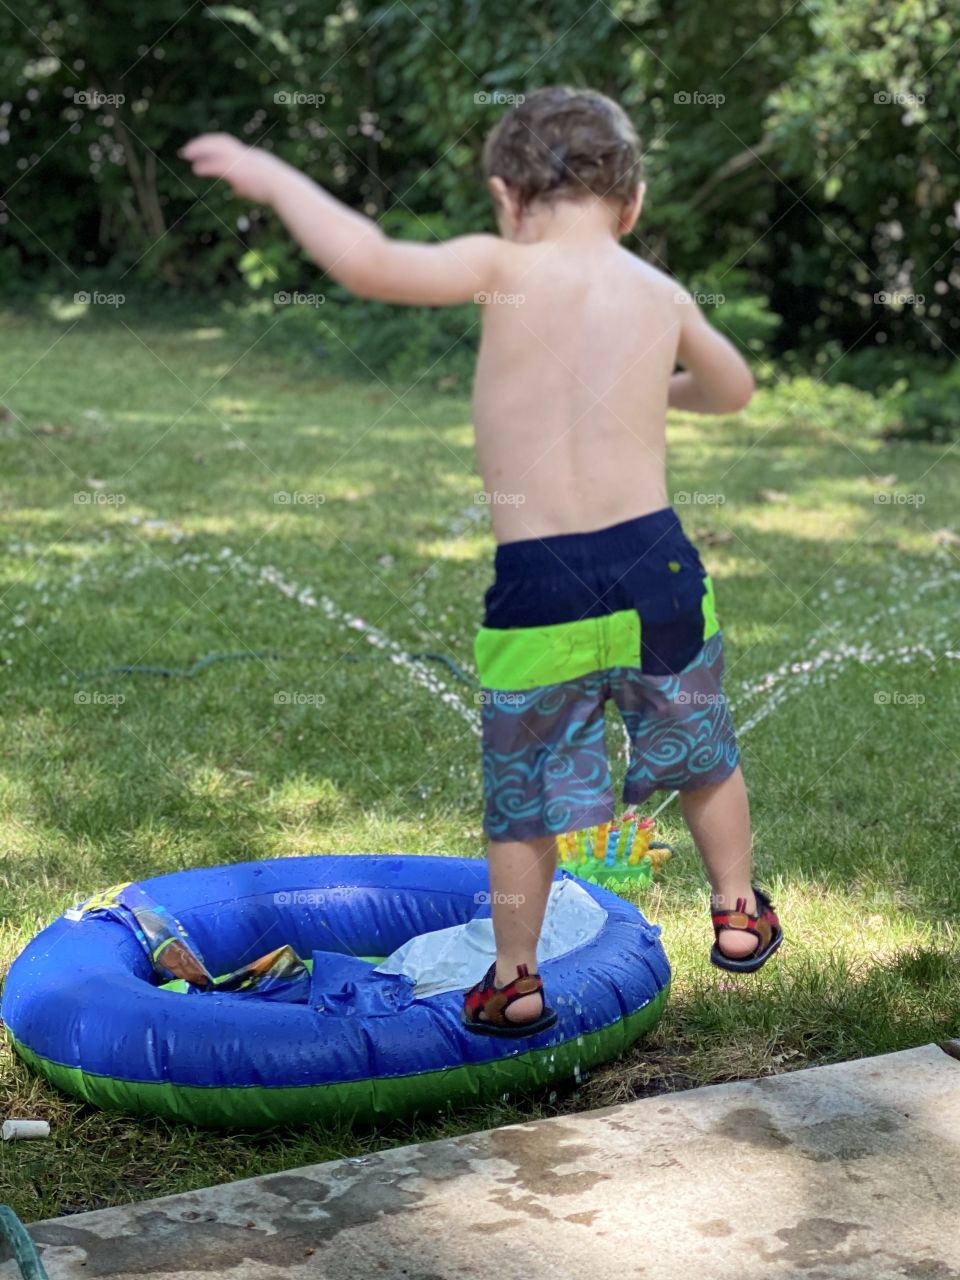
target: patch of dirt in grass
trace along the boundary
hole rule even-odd
[[[560,1111],[585,1111],[709,1085],[759,1078],[797,1069],[809,1064],[804,1055],[765,1037],[745,1034],[742,1043],[703,1044],[676,1034],[676,1027],[659,1029],[616,1061],[597,1068],[585,1076],[580,1087],[559,1105]]]

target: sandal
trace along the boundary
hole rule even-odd
[[[539,975],[530,975],[526,965],[518,965],[517,971],[518,976],[502,987],[495,986],[495,960],[481,981],[466,991],[461,1019],[467,1029],[477,1034],[506,1038],[515,1038],[537,1034],[555,1025],[558,1016],[555,1010],[544,1007],[539,1017],[526,1022],[512,1021],[505,1017],[505,1010],[518,999],[536,993],[543,995],[543,983]],[[486,1016],[480,1018],[481,1012]]]
[[[720,911],[711,913],[716,938],[710,956],[711,963],[722,969],[734,972],[753,972],[759,969],[779,947],[783,940],[783,933],[769,897],[760,889],[753,885],[758,911],[755,915],[746,912],[746,900],[742,898],[737,900],[735,911]],[[749,932],[757,935],[757,946],[753,952],[741,958],[730,957],[723,952],[719,945],[720,930],[725,928]]]

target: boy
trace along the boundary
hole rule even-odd
[[[710,580],[666,499],[665,420],[668,405],[689,412],[733,414],[752,398],[753,376],[735,348],[706,323],[693,301],[673,280],[618,245],[638,220],[643,198],[637,135],[620,107],[597,92],[556,87],[537,91],[502,118],[485,144],[485,167],[501,236],[472,234],[437,244],[397,242],[272,155],[223,134],[197,137],[182,152],[198,175],[226,179],[238,194],[271,205],[314,261],[357,295],[399,303],[437,305],[482,302],[482,334],[474,390],[476,449],[498,547],[475,652],[482,687],[485,812],[496,961],[464,998],[463,1023],[477,1033],[510,1037],[539,1034],[557,1022],[536,969],[536,950],[556,861],[555,835],[613,818],[614,802],[603,737],[605,702],[615,701],[633,744],[623,800],[635,806],[660,788],[679,788],[682,812],[712,881],[713,964],[736,971],[757,970],[783,941],[769,898],[751,883],[751,829],[737,743],[722,694],[723,655]]]

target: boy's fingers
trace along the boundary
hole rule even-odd
[[[227,175],[233,166],[232,157],[219,153],[192,152],[184,157],[190,163],[193,173],[198,176],[215,177]]]
[[[231,143],[237,140],[232,135],[221,132],[215,133],[207,133],[195,136],[186,144],[188,147],[200,144],[216,144],[225,142]]]
[[[228,134],[205,134],[193,138],[182,147],[180,153],[183,158],[190,160],[206,155],[224,153],[235,140]]]
[[[223,156],[223,152],[215,148],[205,147],[195,147],[184,153],[186,159],[193,163],[205,163],[219,156]]]

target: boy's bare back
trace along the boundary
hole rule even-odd
[[[482,335],[474,391],[474,419],[478,465],[490,500],[494,531],[499,542],[600,528],[666,506],[664,442],[668,390],[676,359],[682,312],[676,283],[620,247],[610,234],[589,235],[583,219],[559,218],[575,228],[569,236],[556,227],[553,238],[531,244],[501,242],[487,299],[482,306]]]

